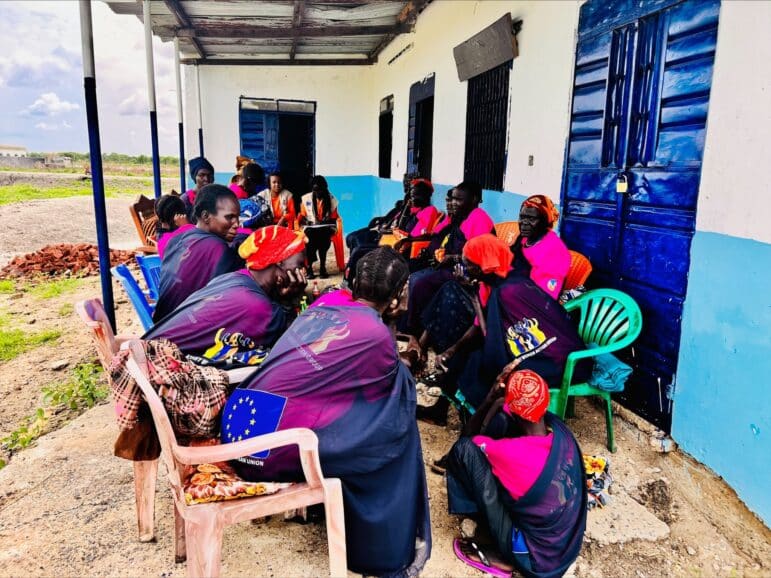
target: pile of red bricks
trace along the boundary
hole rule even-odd
[[[53,276],[63,274],[69,274],[75,276],[84,276],[98,274],[99,270],[98,250],[96,245],[86,243],[70,244],[61,244],[49,245],[36,252],[13,258],[7,265],[0,270],[0,278],[8,278],[31,277],[43,275]],[[134,252],[122,250],[110,250],[111,267],[134,259]]]

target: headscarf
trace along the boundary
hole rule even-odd
[[[303,233],[275,225],[271,225],[259,229],[248,236],[246,240],[239,247],[239,255],[246,260],[246,267],[252,270],[260,270],[281,262],[293,255],[302,251],[305,247],[306,239]]]
[[[504,412],[510,415],[516,415],[528,421],[535,423],[539,421],[545,414],[549,405],[550,397],[548,385],[540,375],[530,370],[520,370],[510,374],[507,381],[503,407]]]
[[[244,165],[248,164],[256,162],[248,157],[238,155],[236,159],[235,167],[237,172],[241,172],[240,171]]]
[[[202,169],[207,169],[214,174],[214,168],[210,162],[204,157],[197,157],[189,160],[189,164],[190,174],[193,179],[195,179],[198,172]]]
[[[522,207],[526,207],[535,208],[546,221],[549,229],[553,228],[559,217],[559,213],[550,198],[540,194],[530,196],[522,203]]]
[[[410,181],[410,186],[413,187],[420,185],[426,187],[429,192],[433,195],[434,188],[430,180],[423,178],[415,178]]]
[[[502,278],[506,277],[511,268],[511,264],[513,256],[508,246],[502,241],[492,234],[484,234],[473,238],[466,242],[463,249],[463,256],[480,267],[485,274],[492,273]]]

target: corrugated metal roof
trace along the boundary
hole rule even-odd
[[[152,0],[150,8],[153,33],[165,41],[178,37],[183,63],[216,64],[307,64],[364,65],[376,62],[378,54],[398,35],[413,30],[418,14],[432,0]],[[142,0],[104,0],[116,14],[133,14],[142,20]]]

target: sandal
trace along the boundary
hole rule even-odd
[[[457,558],[466,564],[474,568],[497,578],[512,578],[512,572],[504,570],[492,565],[487,557],[473,540],[463,540],[457,537],[453,543],[453,549]],[[461,546],[464,543],[470,545],[478,557],[480,561],[473,560],[464,553]]]

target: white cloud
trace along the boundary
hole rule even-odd
[[[60,122],[62,123],[52,123],[40,122],[35,124],[35,128],[45,131],[55,131],[72,128],[72,125],[65,121]]]
[[[80,108],[78,104],[70,102],[60,99],[56,93],[50,92],[42,94],[29,106],[23,112],[23,114],[35,116],[55,116],[64,113],[71,112]]]

